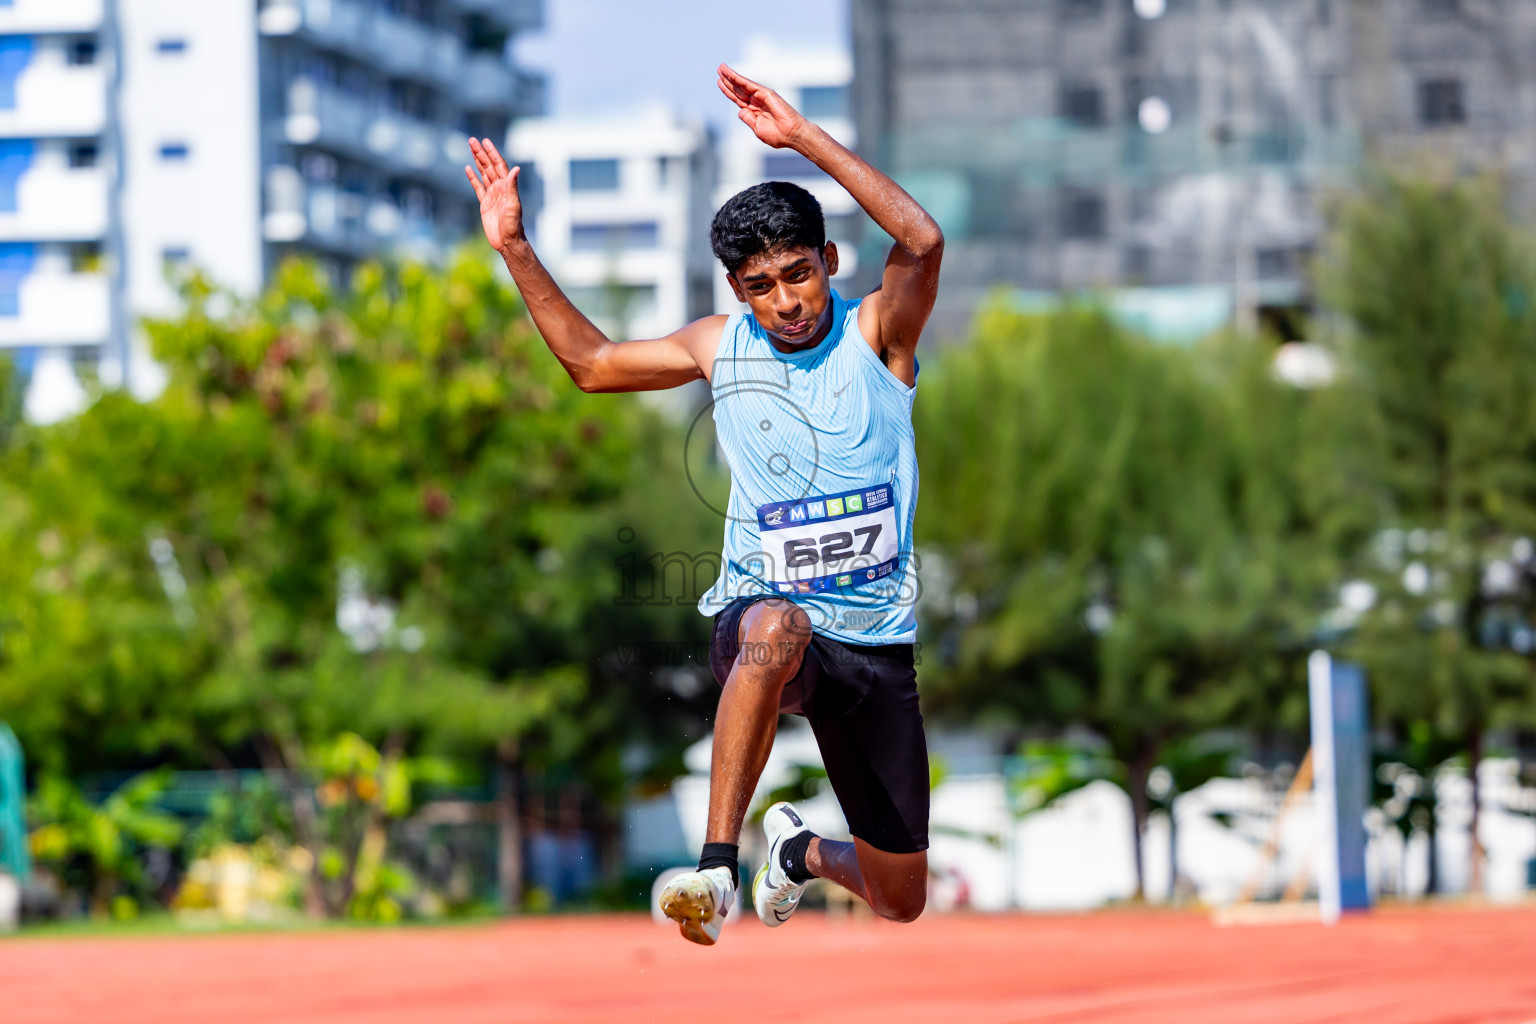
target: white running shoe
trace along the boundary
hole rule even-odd
[[[754,878],[752,889],[754,908],[760,920],[769,927],[777,927],[784,923],[795,911],[808,883],[796,883],[789,878],[782,856],[783,846],[795,836],[809,830],[795,809],[789,802],[779,802],[770,807],[764,817],[764,829],[769,841],[768,859]]]
[[[659,906],[665,917],[678,922],[682,937],[705,946],[715,944],[735,897],[735,883],[728,868],[716,867],[700,871],[688,871],[678,875],[669,881],[659,896]]]

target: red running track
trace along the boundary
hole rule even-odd
[[[101,1023],[342,1024],[586,1022],[879,1022],[1114,1022],[1118,1024],[1266,1024],[1359,1021],[1375,1024],[1523,1024],[1536,1020],[1536,908],[1383,910],[1329,929],[1313,923],[1221,928],[1196,915],[1159,912],[1110,912],[1079,916],[932,916],[908,926],[805,915],[772,933],[752,922],[728,928],[715,949],[695,947],[641,917],[527,919],[480,926],[156,937],[18,938],[0,940],[0,1020],[7,1024]]]

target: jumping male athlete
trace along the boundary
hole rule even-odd
[[[762,143],[803,154],[847,190],[893,241],[879,288],[859,301],[847,302],[829,284],[840,263],[816,200],[798,185],[773,181],[744,190],[717,211],[710,240],[734,293],[751,314],[707,316],[661,339],[613,343],[576,309],[537,259],[524,234],[517,178],[490,140],[469,140],[479,174],[467,167],[489,243],[499,251],[547,345],[583,392],[665,390],[702,378],[710,383],[718,438],[733,474],[720,577],[699,608],[715,617],[710,663],[723,688],[715,725],[706,841],[698,869],[673,878],[661,895],[662,909],[691,941],[712,946],[736,898],[740,829],[772,745],[780,711],[805,715],[811,725],[854,842],[816,837],[787,802],[773,805],[764,819],[770,855],[751,886],[756,914],[771,927],[792,915],[810,878],[826,877],[862,897],[883,918],[911,922],[926,900],[929,793],[928,761],[915,681],[911,529],[919,486],[910,413],[917,373],[915,347],[935,301],[944,241],[938,225],[904,190],[807,120],[774,92],[720,65],[718,85]]]

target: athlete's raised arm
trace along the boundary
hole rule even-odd
[[[706,317],[660,339],[613,343],[568,299],[536,256],[525,234],[517,184],[520,168],[509,167],[491,140],[468,140],[476,166],[464,168],[479,201],[485,237],[503,258],[546,344],[583,392],[615,392],[669,389],[708,376],[703,368],[709,366],[726,316]]]
[[[739,117],[764,143],[775,148],[790,148],[804,155],[846,189],[872,219],[895,241],[883,271],[881,288],[866,301],[873,306],[880,336],[878,345],[891,356],[910,355],[932,309],[936,297],[944,239],[937,222],[893,180],[857,156],[803,116],[774,91],[744,77],[723,63],[718,70],[718,87],[739,107]],[[861,314],[860,327],[867,332],[869,328]]]

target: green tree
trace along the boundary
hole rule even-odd
[[[23,395],[20,377],[12,361],[7,355],[0,353],[0,450],[4,449],[14,429],[22,421]]]
[[[639,550],[698,549],[702,519],[677,499],[682,469],[676,429],[631,397],[582,395],[547,352],[516,297],[481,259],[463,256],[444,272],[365,265],[342,291],[309,264],[286,264],[259,300],[241,304],[194,281],[184,316],[148,327],[171,381],[163,396],[145,405],[111,392],[74,420],[46,429],[22,429],[4,458],[0,511],[5,546],[20,556],[0,571],[15,590],[0,597],[0,716],[11,719],[34,761],[58,773],[173,761],[190,766],[258,763],[276,772],[318,774],[317,753],[351,732],[378,749],[478,761],[499,750],[509,772],[530,759],[563,760],[610,792],[623,741],[652,727],[657,748],[682,747],[699,709],[656,686],[648,669],[612,670],[611,640],[691,637],[703,621],[682,606],[621,606],[615,561],[621,527]]]
[[[1353,336],[1340,348],[1350,390],[1369,414],[1370,482],[1378,491],[1383,527],[1361,553],[1356,569],[1377,590],[1376,604],[1358,625],[1350,650],[1371,669],[1377,713],[1414,747],[1426,746],[1425,728],[1467,751],[1473,794],[1473,882],[1479,886],[1482,856],[1476,837],[1480,795],[1477,769],[1488,730],[1531,723],[1536,700],[1530,656],[1536,652],[1536,579],[1531,537],[1536,536],[1536,268],[1529,240],[1510,225],[1497,189],[1486,181],[1447,185],[1382,176],[1347,207],[1322,275],[1328,300],[1352,322]]]
[[[928,603],[925,625],[941,656],[937,696],[966,711],[1001,710],[1022,726],[1082,724],[1104,738],[1131,797],[1138,885],[1141,892],[1141,838],[1150,810],[1147,778],[1176,739],[1226,724],[1297,728],[1306,718],[1302,660],[1332,576],[1325,538],[1360,530],[1327,502],[1345,487],[1295,454],[1332,429],[1325,398],[1276,383],[1257,345],[1228,339],[1196,352],[1154,346],[1127,334],[1098,312],[1075,310],[1042,319],[995,308],[982,317],[971,345],[947,353],[917,404],[919,449],[927,498],[918,518],[919,544],[938,557],[947,593]]]
[[[29,838],[35,859],[88,894],[92,915],[132,918],[146,895],[142,853],[151,846],[170,851],[181,839],[183,828],[179,820],[156,809],[155,800],[168,784],[168,772],[160,771],[136,775],[94,806],[71,783],[59,776],[46,776],[31,801],[30,815],[37,826]]]
[[[1426,891],[1432,893],[1440,890],[1440,860],[1438,848],[1439,808],[1436,785],[1440,773],[1456,766],[1462,752],[1459,742],[1434,731],[1426,721],[1418,720],[1408,726],[1390,749],[1376,751],[1373,779],[1373,802],[1381,811],[1386,823],[1398,832],[1405,848],[1414,833],[1422,833],[1426,839]]]

